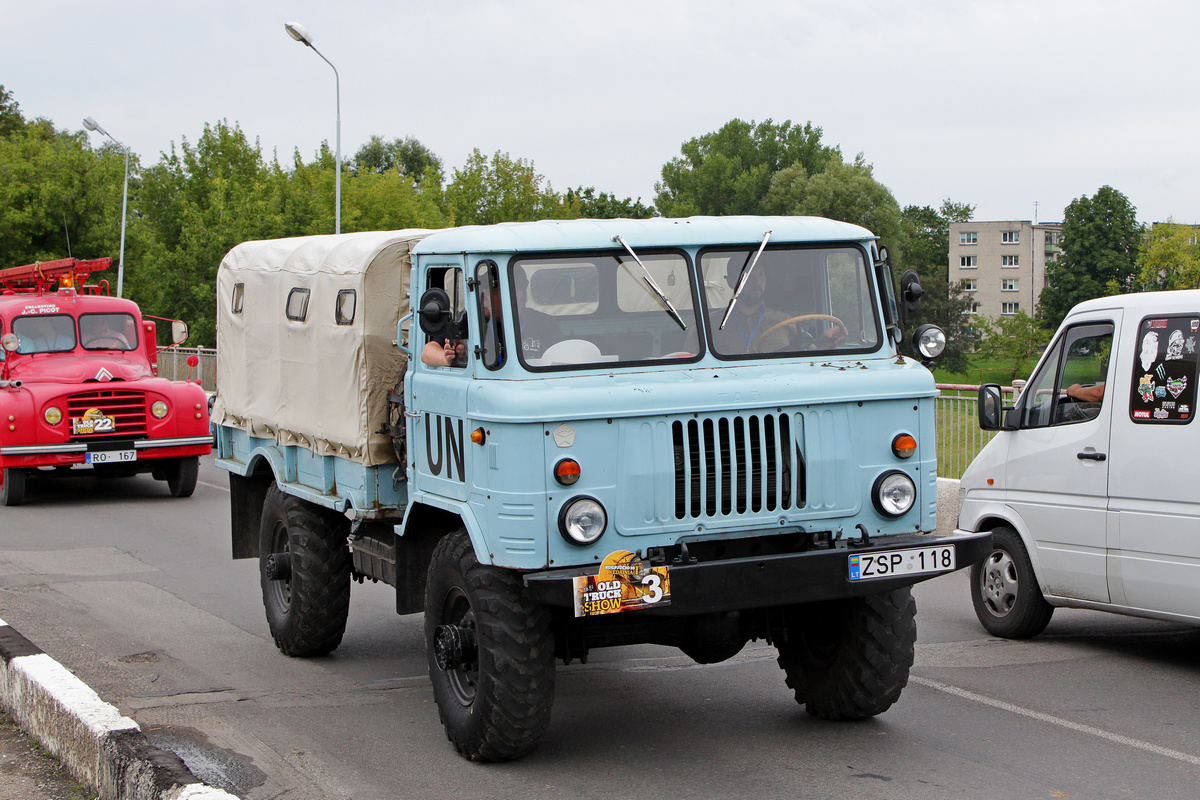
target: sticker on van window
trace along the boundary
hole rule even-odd
[[[1137,341],[1140,346],[1134,365],[1130,398],[1130,417],[1136,422],[1145,424],[1168,423],[1186,423],[1190,421],[1190,410],[1195,401],[1197,371],[1200,365],[1195,333],[1200,327],[1200,320],[1192,315],[1144,318],[1139,326]]]

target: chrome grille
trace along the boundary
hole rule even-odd
[[[805,508],[806,488],[802,417],[783,414],[752,414],[748,415],[716,416],[673,421],[671,430],[674,453],[674,505],[676,519],[707,518]]]

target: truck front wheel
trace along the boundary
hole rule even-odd
[[[549,723],[555,683],[554,642],[549,609],[530,601],[519,573],[478,564],[466,531],[460,529],[443,537],[434,551],[428,573],[425,620],[427,658],[439,714],[448,738],[461,755],[476,761],[502,761],[520,758],[537,747]]]
[[[351,558],[346,543],[346,532],[343,518],[283,492],[274,483],[266,493],[260,529],[260,573],[263,598],[269,629],[278,648],[289,656],[317,656],[332,652],[340,643],[345,629],[350,600]]]
[[[916,607],[908,587],[890,592],[846,600],[807,604],[788,608],[784,613],[784,634],[776,644],[779,652],[778,664],[785,670],[787,684],[810,715],[829,720],[859,720],[885,712],[899,697],[907,682],[914,657]]]
[[[192,456],[180,458],[167,469],[167,481],[169,490],[172,496],[183,498],[190,497],[193,493],[197,484],[199,464],[199,456]]]
[[[0,504],[7,506],[18,506],[24,502],[26,473],[24,469],[16,468],[4,468],[0,473]]]

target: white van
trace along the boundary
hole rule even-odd
[[[1200,332],[1200,289],[1107,297],[1082,303],[1070,311],[1013,408],[1004,406],[999,385],[980,388],[979,419],[982,429],[999,431],[966,471],[961,481],[959,533],[992,530],[994,547],[989,558],[971,569],[971,593],[977,616],[990,634],[1020,639],[1041,633],[1057,606],[1088,608],[1200,625],[1200,498],[1195,475],[1200,451],[1200,422],[1195,424]]]

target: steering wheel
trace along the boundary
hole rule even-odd
[[[128,349],[128,343],[116,337],[104,335],[102,336],[97,336],[85,343],[84,347],[94,349],[114,349],[123,350]]]
[[[848,333],[849,329],[840,319],[832,315],[815,313],[790,317],[770,327],[759,336],[760,339],[764,339],[775,331],[786,326],[801,322],[816,320],[823,320],[831,322],[841,327]]]

